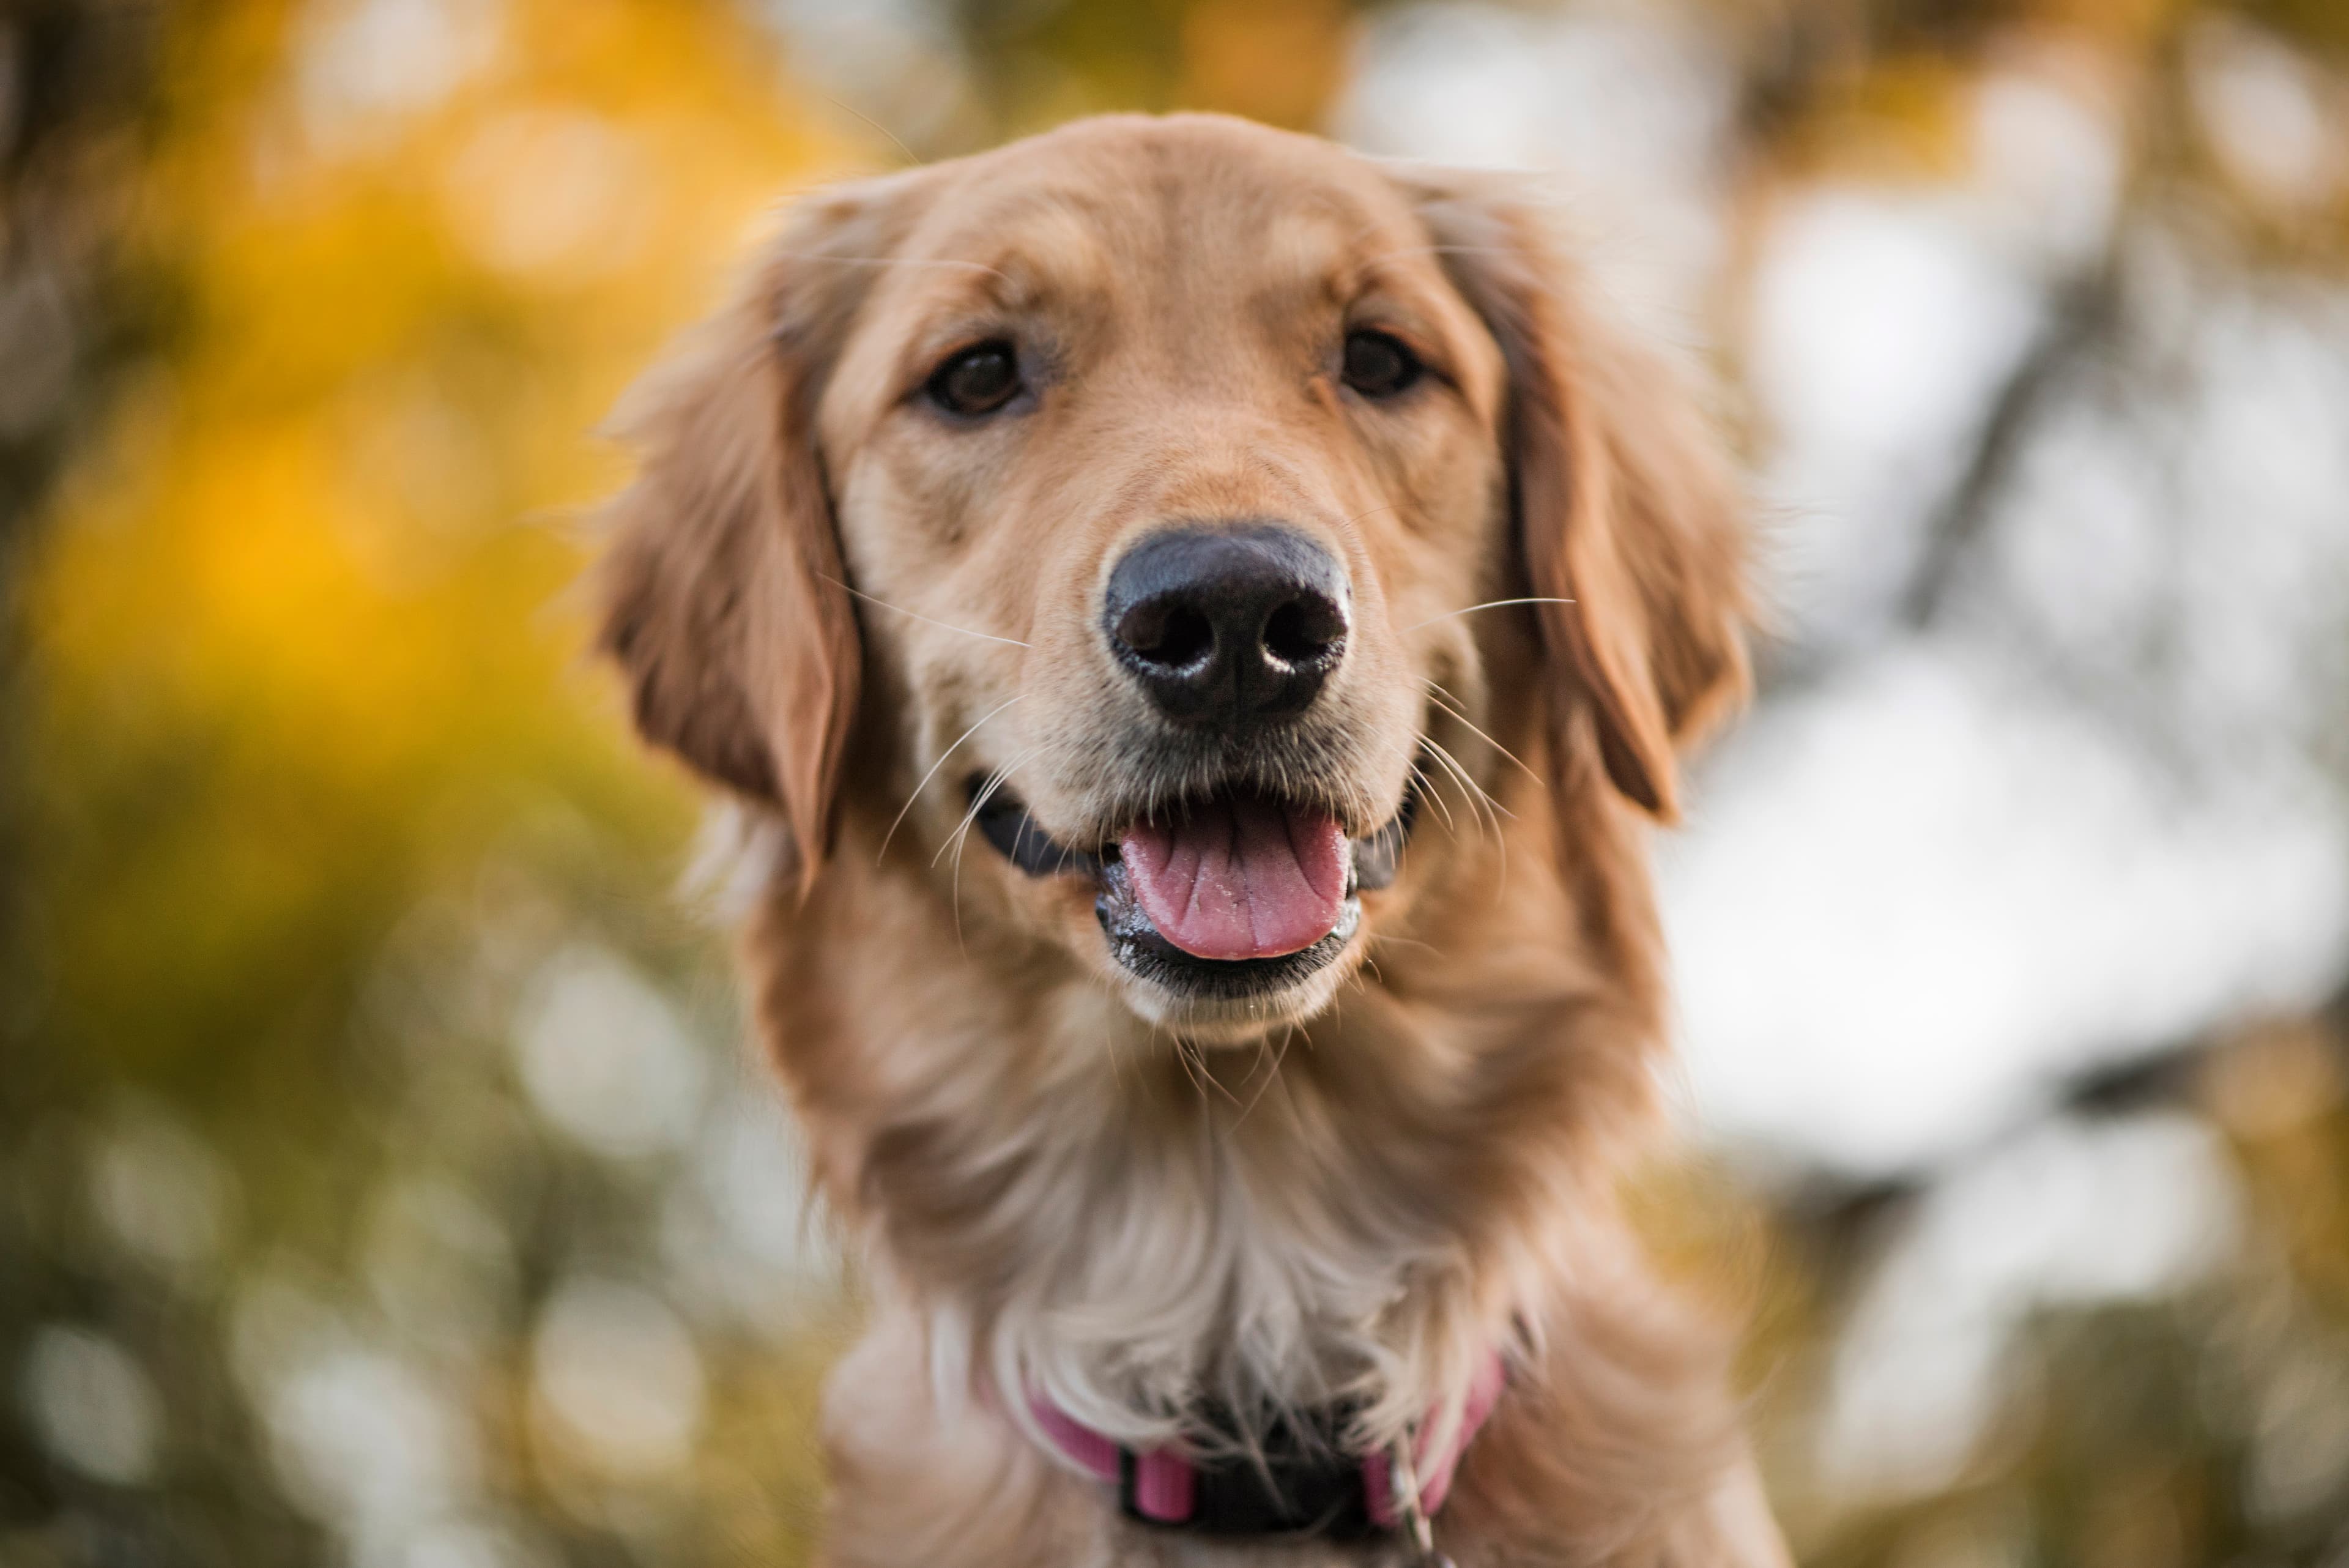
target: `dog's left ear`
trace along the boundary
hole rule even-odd
[[[1587,717],[1608,776],[1623,794],[1661,821],[1678,813],[1677,752],[1741,700],[1748,689],[1745,516],[1726,451],[1696,400],[1663,361],[1599,321],[1538,212],[1497,175],[1404,170],[1396,178],[1417,205],[1449,276],[1501,346],[1508,377],[1506,441],[1515,524],[1532,595],[1571,602],[1537,606],[1546,655],[1552,663],[1552,746],[1558,767]]]
[[[784,873],[806,889],[831,846],[840,781],[861,687],[861,648],[814,423],[826,379],[864,297],[905,221],[909,175],[833,188],[801,201],[734,298],[631,390],[615,422],[644,456],[638,477],[606,510],[611,536],[598,574],[604,619],[599,645],[628,679],[638,731],[708,779],[778,813],[787,831]]]

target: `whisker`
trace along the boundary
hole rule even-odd
[[[1437,945],[1419,939],[1409,938],[1391,933],[1381,933],[1372,938],[1373,945],[1404,945],[1419,947],[1433,951],[1441,951]]]
[[[1456,819],[1433,780],[1414,763],[1411,767],[1412,774],[1425,789],[1425,796],[1444,816],[1447,830],[1457,836]]]
[[[1444,711],[1523,772],[1537,784],[1545,783],[1526,763],[1467,718],[1453,701],[1444,701],[1452,695],[1437,682],[1428,679],[1425,682],[1431,689],[1432,700]]]
[[[1444,774],[1453,779],[1463,791],[1464,804],[1470,812],[1480,839],[1486,834],[1487,826],[1473,780],[1464,777],[1455,759],[1431,739],[1423,737],[1423,742],[1439,763]]]
[[[1186,1047],[1179,1037],[1171,1037],[1176,1061],[1195,1092],[1203,1101],[1206,1097],[1205,1087],[1195,1070]]]
[[[828,94],[819,94],[828,102],[856,119],[885,138],[904,154],[909,166],[921,167],[925,161],[916,154],[910,147],[885,126],[840,99]]]
[[[1461,785],[1461,793],[1468,801],[1468,811],[1475,813],[1478,828],[1485,825],[1485,807],[1492,800],[1471,771],[1461,765],[1461,761],[1432,735],[1423,739],[1429,752]]]
[[[967,955],[959,904],[959,868],[970,827],[993,794],[1007,783],[1009,772],[1037,750],[1032,747],[1020,753],[996,771],[982,785],[949,841],[933,857],[932,866],[951,848],[954,854],[951,876],[950,903],[954,915],[958,946]]]
[[[958,950],[968,960],[968,947],[959,903],[959,869],[968,834],[968,826],[957,829],[950,841],[954,853],[950,872],[950,908],[952,912]],[[986,792],[982,789],[980,800],[984,800]]]
[[[1235,1131],[1246,1121],[1274,1083],[1278,1080],[1287,1052],[1297,1033],[1296,1026],[1292,1023],[1285,1033],[1279,1047],[1273,1056],[1270,1071],[1232,1126]],[[1259,1043],[1259,1056],[1261,1060],[1262,1046]]]
[[[1508,839],[1499,822],[1502,815],[1511,815],[1466,771],[1446,748],[1429,736],[1424,743],[1475,797],[1483,800],[1485,813],[1489,815],[1495,844],[1501,859],[1500,876],[1495,879],[1495,901],[1506,896]]]
[[[1204,1048],[1195,1044],[1190,1047],[1202,1074],[1208,1084],[1230,1104],[1236,1106],[1240,1104],[1237,1096],[1216,1077],[1208,1064]]]
[[[1177,1058],[1203,1098],[1206,1096],[1207,1089],[1212,1088],[1235,1106],[1240,1104],[1236,1096],[1216,1079],[1198,1046],[1177,1036],[1172,1036],[1175,1044]]]
[[[978,732],[986,722],[1022,699],[1016,694],[978,720],[943,752],[910,794],[891,825],[876,855],[876,867],[880,864],[895,832],[902,824],[915,802],[957,748]]]
[[[1503,825],[1504,816],[1515,821],[1514,815],[1502,806],[1497,798],[1471,774],[1469,782],[1475,794],[1484,804],[1486,814],[1498,841],[1505,842]],[[1454,765],[1465,772],[1464,764],[1459,763],[1456,755],[1453,760]]]
[[[1473,777],[1448,750],[1430,737],[1423,742],[1470,794],[1472,806],[1481,801],[1485,812],[1490,815],[1491,825],[1496,835],[1500,830],[1500,809],[1497,803]]]
[[[1268,1038],[1259,1034],[1256,1044],[1255,1055],[1247,1076],[1242,1081],[1242,1087],[1257,1084],[1259,1076],[1265,1070],[1268,1064]],[[1257,1012],[1258,1002],[1252,998],[1247,1004],[1252,1015]]]
[[[823,580],[832,582],[854,597],[879,607],[924,623],[976,639],[1025,649],[1030,645],[1023,641],[955,626],[887,602],[836,578],[824,576]]]
[[[1439,621],[1492,608],[1513,606],[1547,604],[1571,605],[1577,601],[1569,598],[1544,597],[1527,597],[1495,600],[1442,613],[1402,628],[1401,632],[1405,633]]]
[[[977,816],[995,793],[1008,782],[1009,773],[1036,750],[1032,747],[1019,753],[1012,759],[988,775],[947,844],[941,846],[930,863],[932,868],[952,849],[957,849],[965,839]]]
[[[1119,1061],[1115,1041],[1112,1030],[1104,1026],[1102,1048],[1112,1065],[1113,1083],[1122,1085],[1122,1065]]]

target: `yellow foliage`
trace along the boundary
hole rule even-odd
[[[49,900],[60,1023],[108,1051],[169,1055],[200,1047],[198,997],[263,996],[286,943],[315,937],[320,921],[376,929],[418,893],[429,864],[467,852],[442,836],[454,809],[478,847],[537,794],[594,796],[593,816],[673,840],[684,812],[678,794],[648,797],[597,683],[573,676],[582,630],[563,599],[583,559],[576,510],[612,486],[620,464],[590,433],[635,367],[719,288],[719,271],[776,194],[837,155],[803,127],[773,47],[731,8],[645,0],[534,0],[438,10],[471,31],[435,40],[388,34],[362,0],[300,9],[256,5],[186,13],[170,44],[171,108],[142,184],[132,242],[155,276],[169,279],[173,330],[160,374],[71,473],[27,607],[47,697],[44,783],[68,830],[50,847],[50,875],[105,892]],[[191,1007],[154,1042],[124,1012],[134,994],[152,1021]]]

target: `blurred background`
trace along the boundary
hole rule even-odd
[[[1763,497],[1776,622],[1756,711],[1704,764],[1691,827],[1661,847],[1682,990],[1688,1159],[1642,1179],[1640,1207],[1671,1267],[1753,1323],[1746,1371],[1770,1482],[1804,1560],[1831,1565],[2349,1566],[2349,8],[2336,0],[11,0],[0,8],[0,1563],[468,1568],[802,1563],[817,1517],[812,1399],[856,1311],[785,1124],[745,1054],[713,894],[679,889],[697,829],[690,791],[626,741],[613,683],[581,656],[582,510],[625,472],[590,432],[634,369],[705,306],[778,194],[1118,108],[1216,107],[1396,154],[1547,170],[1618,306],[1723,373]]]

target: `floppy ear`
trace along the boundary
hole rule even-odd
[[[1537,605],[1545,652],[1551,664],[1552,765],[1560,766],[1586,711],[1609,777],[1624,795],[1661,821],[1677,817],[1677,752],[1745,695],[1750,677],[1743,634],[1748,615],[1743,504],[1725,452],[1693,398],[1661,361],[1601,324],[1534,209],[1508,192],[1500,176],[1403,173],[1451,279],[1500,344],[1509,378],[1506,433],[1515,525],[1531,595],[1571,602]]]
[[[632,688],[635,721],[642,734],[714,782],[781,812],[801,888],[810,883],[832,839],[840,777],[859,693],[862,654],[815,431],[815,412],[829,369],[875,269],[867,264],[895,244],[900,181],[826,192],[802,203],[732,302],[694,331],[624,399],[615,424],[643,456],[637,478],[607,509],[612,537],[599,572],[603,618],[599,647],[620,665]]]

